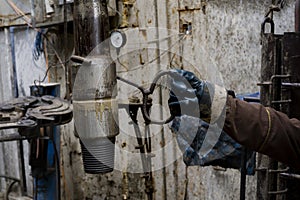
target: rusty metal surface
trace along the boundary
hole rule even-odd
[[[75,54],[81,56],[85,57],[98,45],[102,42],[109,37],[109,31],[110,29],[108,17],[108,12],[106,4],[106,0],[74,0],[74,10],[73,14],[74,24],[75,51]],[[98,49],[99,52],[94,53],[101,53],[102,50]]]
[[[300,119],[300,109],[298,103],[300,99],[300,91],[298,85],[300,81],[300,70],[299,66],[300,60],[300,52],[299,48],[300,42],[300,34],[289,32],[282,35],[266,34],[262,34],[262,60],[261,75],[262,79],[260,84],[261,88],[261,101],[264,105],[273,107],[275,109],[285,113],[290,117]],[[285,168],[286,167],[262,155],[258,156],[257,195],[257,199],[298,199],[300,196],[296,186],[299,184],[299,180],[292,179],[284,180],[278,176],[279,171],[275,169]],[[290,168],[289,173],[298,173],[300,172]]]
[[[289,80],[291,84],[298,83],[300,82],[300,69],[299,65],[300,61],[300,48],[299,50],[300,42],[300,33],[285,33],[283,37],[283,45],[282,49],[283,55],[283,72],[290,75]],[[300,119],[300,108],[299,104],[300,100],[300,88],[296,87],[289,87],[288,89],[290,96],[291,102],[288,107],[288,114],[290,118],[295,118]],[[299,188],[300,180],[298,179],[288,179],[287,182],[288,191],[287,194],[287,199],[300,199],[300,194]],[[300,174],[300,170],[290,169],[290,173],[296,174]]]
[[[280,96],[275,88],[279,88],[280,89],[278,81],[274,79],[274,75],[280,75],[281,60],[281,44],[282,36],[271,33],[266,34],[264,28],[262,27],[261,41],[262,45],[261,75],[261,82],[259,85],[261,86],[260,99],[262,104],[266,106],[278,107],[278,104],[274,106],[271,102],[280,100]],[[257,199],[267,200],[272,199],[276,199],[276,197],[273,193],[269,193],[270,189],[272,191],[277,191],[277,174],[269,173],[269,170],[273,170],[277,169],[277,162],[264,155],[259,154],[257,160],[257,195]],[[274,32],[274,30],[270,32]]]
[[[283,70],[284,74],[287,74],[291,75],[290,80],[291,83],[299,83],[300,81],[300,69],[299,65],[300,61],[300,48],[299,50],[300,42],[300,34],[298,33],[285,33],[283,37]],[[291,87],[291,92],[290,96],[292,101],[289,108],[289,117],[294,118],[300,119],[300,108],[299,104],[300,98],[300,92],[299,88],[295,87],[293,87],[292,89]]]
[[[116,87],[116,65],[113,63],[109,53],[109,45],[108,40],[110,28],[107,4],[107,0],[74,0],[74,10],[73,15],[74,23],[75,55],[84,57],[88,56],[92,63],[83,63],[78,71],[74,85],[73,97],[74,111],[74,120],[77,133],[80,139],[82,150],[84,168],[86,173],[95,174],[111,172],[114,168],[115,144],[115,137],[119,134],[118,119],[118,107],[116,99],[117,92]]]
[[[39,98],[30,96],[14,99],[0,104],[0,129],[4,129],[19,128],[23,130],[26,135],[28,131],[25,129],[30,129],[35,127],[39,127],[43,126],[52,125],[64,124],[68,122],[72,119],[72,110],[70,107],[69,103],[65,102],[58,98],[51,96],[43,96]],[[20,133],[22,136],[23,132]]]

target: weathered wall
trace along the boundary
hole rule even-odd
[[[39,80],[44,75],[45,69],[45,60],[43,56],[37,61],[33,61],[32,53],[36,32],[27,28],[16,28],[12,29],[6,28],[0,32],[1,44],[0,63],[1,91],[0,96],[1,102],[9,100],[17,95],[22,96],[30,95],[29,86],[33,84],[33,80]],[[0,174],[5,174],[16,178],[20,178],[20,158],[18,142],[7,142],[3,143],[0,143],[0,153],[1,161],[0,167],[1,171]],[[27,175],[26,182],[29,194],[32,194],[32,179],[30,176],[30,168],[28,164],[28,141],[23,141],[24,148],[25,170]],[[14,133],[18,130],[8,130],[4,131],[1,131],[1,134],[7,134]],[[2,190],[6,189],[6,184],[11,182],[4,182],[2,178],[1,187]],[[12,57],[12,48],[14,48],[15,54],[15,61]],[[13,63],[15,63],[16,69],[15,76],[13,72]]]
[[[221,73],[225,87],[233,90],[237,93],[249,93],[259,91],[259,89],[255,84],[259,82],[260,66],[260,27],[264,14],[272,1],[222,1],[206,1],[205,10],[202,3],[202,9],[193,12],[193,14],[184,11],[180,14],[180,18],[193,24],[193,35],[183,43],[186,50],[185,54],[191,54],[194,62],[201,66],[207,64],[205,56],[209,56],[211,60],[218,68]],[[225,172],[213,170],[212,168],[198,168],[194,167],[189,169],[188,173],[189,181],[189,195],[190,199],[239,199],[239,183],[240,179],[239,174],[236,170],[228,170]],[[294,1],[286,1],[286,4],[282,11],[274,14],[275,28],[275,33],[280,33],[294,30]],[[256,182],[255,177],[248,177],[247,182],[246,199],[255,199],[255,186]],[[182,1],[179,7],[183,7],[189,1]],[[207,54],[203,55],[202,51],[198,52],[201,47]],[[201,176],[194,176],[199,173]]]
[[[138,50],[130,53],[121,50],[120,64],[116,60],[119,75],[135,81],[139,84],[144,84],[152,80],[155,73],[170,66],[190,69],[194,66],[201,70],[201,75],[216,82],[223,82],[226,87],[234,90],[238,93],[256,92],[260,89],[255,85],[259,81],[260,65],[260,25],[264,15],[271,1],[222,0],[217,1],[203,0],[192,1],[182,0],[157,0],[151,1],[141,0],[123,1],[119,1],[120,14],[125,13],[120,23],[124,31],[129,31],[128,40],[137,46]],[[144,181],[139,174],[125,173],[126,171],[142,167],[139,157],[126,155],[121,150],[137,154],[136,139],[132,137],[133,131],[126,113],[120,109],[121,132],[117,139],[118,153],[116,157],[116,166],[120,169],[106,175],[88,175],[83,172],[80,147],[77,139],[74,135],[72,123],[61,127],[61,158],[62,192],[63,199],[121,199],[125,193],[131,199],[146,199]],[[153,150],[163,150],[157,153],[152,166],[166,165],[168,166],[154,172],[155,199],[229,199],[239,199],[239,172],[235,170],[219,171],[209,167],[185,167],[181,159],[173,163],[172,159],[177,158],[180,153],[175,145],[170,145],[170,149],[162,148],[171,142],[173,137],[167,127],[163,129],[156,126],[151,126],[153,136],[152,141]],[[28,94],[28,86],[33,80],[43,76],[43,63],[39,65],[42,69],[34,65],[30,56],[34,34],[26,29],[16,33],[17,70],[19,79],[19,90],[22,95]],[[12,97],[12,89],[3,91],[4,82],[10,87],[9,82],[11,75],[6,70],[11,69],[10,52],[1,44],[10,45],[4,41],[9,37],[2,29],[0,38],[2,51],[0,57],[1,98],[6,99]],[[280,13],[275,13],[276,32],[280,33],[293,30],[294,17],[293,12],[294,0],[287,0],[286,5]],[[174,35],[168,40],[162,40],[159,44],[154,42],[151,49],[144,48],[143,42],[152,41],[165,38],[182,30],[182,24],[192,24],[192,34],[186,36],[179,41],[179,35]],[[247,177],[246,199],[255,199],[255,177]],[[1,163],[8,163],[14,167],[17,175],[18,168],[15,164],[16,155],[8,157],[6,146],[5,152],[0,148]],[[55,32],[50,33],[59,54],[63,54],[61,36]],[[59,66],[56,70],[51,72],[50,80],[64,82],[64,75],[60,73],[63,67]],[[119,93],[124,101],[129,94],[135,93],[134,89],[119,84]],[[0,173],[8,173],[6,165],[0,164]],[[216,81],[211,70],[220,72],[221,76]],[[156,60],[166,49],[171,52]],[[164,29],[153,29],[148,27],[159,27]],[[163,96],[161,100],[166,101],[167,96]],[[169,28],[174,31],[164,31]],[[152,63],[146,63],[154,59]],[[130,70],[127,73],[125,67]],[[208,68],[212,66],[216,69]],[[160,96],[156,94],[155,98]]]
[[[0,101],[6,101],[13,97],[13,93],[12,82],[13,73],[10,43],[10,36],[9,29],[1,30],[0,37],[0,49],[2,53],[0,55],[0,76],[1,86]],[[12,154],[12,150],[16,147],[16,143],[0,144],[0,174],[2,175],[6,174],[12,176],[18,176],[18,166],[11,167],[13,162],[14,164],[17,160],[17,154],[10,155]],[[5,189],[5,179],[1,178],[1,190]],[[8,133],[2,130],[0,133],[2,135]],[[10,151],[5,151],[9,149]]]

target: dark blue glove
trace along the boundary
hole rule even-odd
[[[188,71],[182,70],[172,70],[173,72],[178,74],[178,76],[173,76],[170,84],[171,88],[170,95],[168,102],[169,108],[172,116],[180,116],[184,114],[189,116],[200,117],[206,122],[210,122],[211,114],[211,110],[212,100],[211,100],[214,94],[214,87],[207,82],[199,80],[193,73]]]
[[[236,142],[222,130],[220,134],[216,141],[207,140],[207,134],[212,134],[208,130],[210,125],[198,118],[193,117],[185,115],[179,117],[175,117],[170,127],[171,129],[176,135],[177,142],[180,149],[183,153],[183,159],[184,163],[188,166],[220,166],[224,168],[228,168],[241,169],[241,158],[243,150],[242,145]],[[247,172],[250,176],[254,174],[255,162],[255,154],[252,152],[247,152]],[[210,144],[205,144],[206,141]],[[202,150],[206,148],[206,150]]]
[[[183,70],[172,70],[175,73],[179,76],[172,76],[170,96],[168,101],[171,114],[175,117],[170,127],[171,129],[176,135],[177,142],[179,147],[183,153],[183,161],[188,166],[199,165],[201,166],[216,165],[226,168],[234,168],[239,169],[241,165],[242,146],[236,142],[222,130],[219,123],[208,124],[213,121],[214,109],[221,111],[224,110],[226,99],[226,90],[224,88],[225,94],[218,87],[199,79],[191,72]],[[224,102],[218,105],[218,104],[211,103],[214,101]],[[253,153],[250,153],[248,158],[253,157]],[[253,169],[253,167],[249,165],[248,169]],[[224,96],[225,98],[221,97],[217,96]]]

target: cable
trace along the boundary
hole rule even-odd
[[[59,64],[61,64],[64,70],[65,71],[66,71],[64,63],[66,63],[68,62],[70,58],[64,62],[62,60],[56,50],[54,46],[43,31],[32,26],[31,21],[30,23],[31,19],[28,16],[12,2],[10,0],[6,0],[7,4],[22,18],[28,26],[28,27],[32,28],[39,33],[40,33],[40,36],[44,37],[47,41],[48,43],[49,41],[50,46],[53,50],[55,54],[55,55],[59,61]],[[33,61],[35,66],[38,68],[41,68],[37,65],[36,65],[35,61]],[[50,67],[49,67],[46,72],[46,76],[48,72]],[[34,82],[36,87],[36,79]],[[45,77],[44,76],[42,83],[45,79]]]
[[[70,58],[69,58],[63,63],[57,63],[59,64],[49,66],[44,75],[43,79],[41,80],[36,80],[35,78],[34,83],[34,84],[37,89],[39,85],[37,85],[43,83],[45,81],[50,70],[50,69],[59,65],[68,63],[70,60]],[[38,84],[36,83],[38,82]]]
[[[20,181],[15,180],[11,183],[10,183],[6,191],[5,200],[9,200],[9,195],[11,192],[12,188],[15,183],[20,183]]]
[[[109,5],[109,0],[107,0],[106,3],[107,7],[111,9],[117,13],[121,18],[122,16],[122,15],[118,10],[114,8]]]
[[[41,30],[37,32],[34,43],[33,52],[32,51],[33,58],[36,62],[37,61],[44,51],[44,48],[42,40],[42,35],[44,31],[44,29],[39,29]]]
[[[6,190],[5,200],[9,200],[9,195],[14,184],[16,183],[20,183],[20,179],[13,177],[5,175],[0,175],[0,178],[8,179],[13,181],[13,182],[9,184],[8,188]]]

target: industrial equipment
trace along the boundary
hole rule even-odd
[[[280,7],[274,7],[266,15],[262,24],[261,29],[262,58],[261,71],[261,82],[257,84],[261,87],[261,95],[260,100],[263,105],[272,107],[277,110],[287,114],[291,118],[295,118],[300,119],[300,111],[299,107],[300,93],[299,87],[300,79],[299,62],[300,64],[300,49],[299,51],[300,39],[299,26],[300,20],[299,15],[300,11],[299,9],[300,1],[296,1],[295,12],[295,32],[286,32],[283,34],[275,34],[275,24],[273,20],[273,11],[279,11]],[[257,174],[258,176],[257,199],[299,199],[300,195],[298,187],[299,184],[298,171],[267,157],[259,153],[258,158]],[[270,26],[270,31],[268,32],[266,27]]]
[[[17,128],[18,132],[17,134],[8,134],[0,136],[0,142],[4,142],[18,140],[28,140],[30,147],[29,163],[31,166],[31,173],[34,179],[34,199],[60,199],[59,147],[60,141],[59,131],[56,126],[68,123],[72,120],[73,114],[72,109],[69,103],[57,97],[45,94],[59,95],[59,84],[55,84],[51,84],[35,85],[31,87],[31,94],[37,96],[27,96],[14,99],[0,104],[0,129],[8,129]],[[24,190],[21,192],[26,194],[26,183],[25,174],[22,174],[20,182],[22,190]],[[24,167],[24,162],[23,155],[22,156],[20,165]],[[23,151],[23,146],[20,146],[22,153]],[[7,192],[7,197],[9,193]]]

